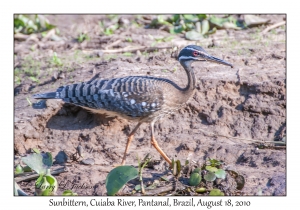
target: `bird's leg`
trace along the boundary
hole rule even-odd
[[[154,137],[154,122],[152,122],[150,123],[151,131],[151,143],[155,148],[167,162],[171,165],[172,165],[172,162],[163,151],[159,146],[157,142]]]
[[[140,122],[139,122],[129,135],[128,138],[125,150],[122,161],[121,165],[124,165],[126,160],[126,156],[131,142],[134,136],[134,134],[141,124]]]

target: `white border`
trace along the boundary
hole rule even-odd
[[[253,13],[287,13],[288,30],[287,43],[288,54],[287,63],[288,70],[287,74],[288,100],[288,124],[288,159],[287,188],[287,197],[231,197],[232,200],[242,200],[251,201],[252,205],[246,209],[281,209],[284,207],[294,207],[299,206],[298,199],[299,183],[296,179],[300,169],[298,164],[299,144],[299,127],[299,78],[299,45],[299,13],[297,4],[279,1],[269,1],[255,0],[247,1],[235,0],[227,1],[221,0],[207,1],[203,0],[177,1],[144,1],[138,0],[114,1],[68,1],[54,0],[48,1],[26,0],[2,1],[0,22],[1,28],[0,36],[1,44],[1,71],[0,90],[2,102],[1,107],[1,172],[1,206],[6,207],[14,207],[36,209],[50,209],[49,204],[50,197],[13,197],[12,180],[13,173],[12,169],[13,157],[13,70],[13,14],[16,13],[123,13],[155,13]],[[84,200],[88,202],[94,197],[79,197],[75,200]],[[203,200],[219,200],[216,197],[212,198],[204,197]],[[123,198],[137,201],[138,197]],[[162,200],[166,198],[156,197],[155,200]],[[190,197],[181,197],[182,201]],[[95,207],[97,208],[106,209],[105,207]],[[97,200],[101,197],[95,197]],[[227,196],[222,199],[228,199]],[[115,200],[118,198],[109,198]],[[145,207],[148,209],[154,207]],[[61,197],[55,199],[63,199]]]

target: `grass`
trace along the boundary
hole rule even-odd
[[[126,41],[131,43],[132,42],[132,38],[130,37],[126,37],[125,41],[126,39]]]
[[[87,35],[89,34],[84,33],[80,33],[77,38],[77,40],[80,44],[81,43],[86,40],[87,41],[91,40],[89,39],[91,38]]]
[[[126,52],[122,54],[125,56],[131,57],[133,54],[130,52]]]
[[[15,80],[14,78],[15,84],[20,85],[22,81],[20,77],[19,76],[15,76]]]
[[[69,72],[67,73],[73,72],[76,68],[74,67],[74,63],[78,63],[83,62],[86,60],[94,59],[88,57],[79,50],[77,50],[74,54],[70,54],[63,56],[58,54],[54,52],[52,56],[42,57],[36,58],[30,55],[25,57],[19,61],[21,65],[14,69],[14,81],[16,85],[19,85],[23,82],[30,81],[39,84],[44,80],[52,76],[54,70],[61,72]]]
[[[116,59],[117,57],[117,55],[113,54],[106,54],[108,55],[104,55],[103,57],[105,61],[107,61],[111,59]]]
[[[41,61],[35,59],[34,60],[32,56],[28,56],[24,58],[24,62],[22,64],[22,68],[17,68],[14,70],[15,80],[16,84],[20,85],[22,81],[27,78],[31,80],[32,81],[39,83],[39,82],[38,78],[41,72],[40,73],[41,64],[42,66]]]

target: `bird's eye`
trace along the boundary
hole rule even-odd
[[[193,51],[193,56],[199,56],[199,52],[195,51]]]

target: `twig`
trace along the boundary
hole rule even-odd
[[[133,196],[149,195],[155,195],[160,194],[166,192],[172,191],[176,188],[175,187],[174,185],[167,185],[169,186],[160,187],[155,189],[149,190],[147,190],[144,194],[140,193],[133,194],[135,195]]]
[[[142,173],[142,172],[144,168],[148,163],[151,159],[152,158],[148,158],[149,154],[148,153],[144,159],[145,163],[144,161],[143,165],[140,165],[143,163],[139,163],[139,180],[141,184],[140,183],[141,189],[142,194],[145,194],[145,189],[143,184]]]
[[[107,50],[111,47],[118,45],[122,40],[120,40],[120,39],[112,43],[107,45],[105,48],[105,50]]]
[[[166,192],[173,191],[171,190],[175,189],[175,187],[171,185],[167,186],[166,186],[158,188],[152,190],[148,190],[144,193],[146,194],[137,193],[133,195],[135,196],[146,195],[156,195]]]
[[[266,141],[251,139],[241,138],[237,137],[227,136],[225,135],[212,133],[201,129],[197,129],[209,135],[210,136],[219,136],[229,138],[242,140],[255,142],[260,143],[267,143],[280,144],[284,144],[285,146],[286,142],[272,141]]]
[[[279,22],[275,24],[268,27],[262,31],[262,34],[265,34],[269,31],[273,29],[286,24],[286,21],[281,21],[283,22]]]
[[[237,72],[237,76],[239,84],[243,84],[241,82],[240,71],[243,69],[238,69]]]
[[[143,46],[139,47],[135,47],[131,48],[126,47],[121,49],[109,50],[100,50],[104,53],[118,53],[131,52],[135,52],[139,50],[140,51],[153,51],[161,49],[172,49],[172,47],[148,47]]]
[[[35,174],[29,175],[28,176],[26,175],[21,177],[17,177],[13,180],[15,180],[15,182],[27,181],[38,178],[39,176],[40,175],[35,172],[32,172]],[[60,174],[61,173],[66,172],[69,170],[65,167],[61,167],[61,168],[56,169],[51,172],[52,175]]]
[[[14,40],[15,39],[23,41],[27,40],[29,37],[29,35],[24,34],[20,33],[16,33],[14,36]]]

